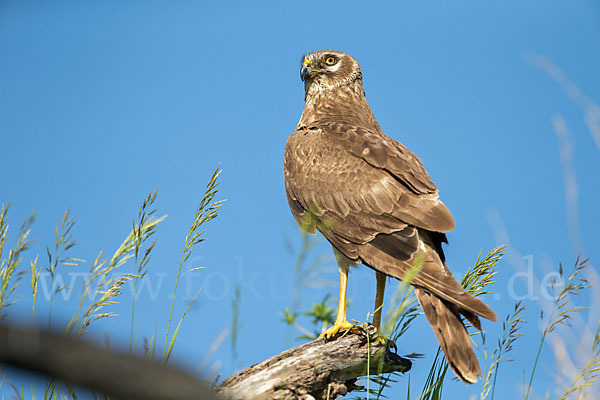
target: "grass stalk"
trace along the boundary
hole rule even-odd
[[[584,307],[569,307],[569,295],[579,295],[584,289],[589,288],[589,283],[584,279],[579,277],[579,274],[585,269],[588,259],[582,260],[578,257],[575,263],[572,274],[568,277],[566,283],[555,299],[551,312],[542,334],[528,383],[526,393],[524,399],[528,400],[536,370],[538,364],[542,349],[548,335],[554,331],[560,325],[568,325],[574,314],[581,311]],[[563,276],[563,270],[561,264],[559,272],[561,279]],[[556,281],[550,282],[553,290],[556,283]]]
[[[496,386],[500,363],[507,353],[511,351],[514,343],[519,337],[523,335],[520,331],[525,321],[522,317],[525,307],[520,301],[515,304],[513,313],[508,315],[503,323],[503,334],[502,338],[498,340],[498,347],[490,357],[493,361],[487,373],[484,378],[482,391],[480,397],[481,400],[485,400],[491,391],[491,399],[493,400]]]
[[[143,252],[142,256],[140,251],[144,244],[155,232],[155,225],[148,229],[143,229],[147,222],[152,219],[156,211],[152,207],[156,199],[157,191],[153,193],[149,193],[145,200],[141,204],[138,214],[138,221],[133,220],[134,248],[134,255],[135,275],[132,279],[133,283],[133,289],[131,309],[130,334],[130,344],[129,342],[130,353],[133,353],[134,341],[134,328],[135,306],[137,294],[137,286],[138,280],[144,277],[147,271],[145,269],[150,259],[151,253],[157,241],[153,241]]]
[[[600,374],[600,325],[596,332],[591,351],[592,355],[590,359],[578,373],[570,386],[561,397],[560,400],[567,400],[570,394],[581,391],[586,387],[592,385],[594,381],[596,381]],[[583,398],[586,396],[578,396],[578,398]]]
[[[63,254],[75,246],[76,242],[73,237],[71,232],[76,222],[75,217],[70,215],[70,211],[68,208],[63,215],[61,223],[55,227],[55,244],[53,254],[47,246],[46,249],[48,260],[48,265],[47,270],[50,274],[50,294],[49,301],[48,324],[48,329],[51,329],[52,319],[53,302],[55,295],[65,288],[59,287],[55,288],[56,276],[57,270],[60,265],[69,266],[76,266],[85,260],[69,257],[63,259]]]
[[[174,291],[172,296],[163,352],[163,361],[167,363],[170,353],[167,349],[171,349],[178,331],[176,331],[168,347],[167,345],[169,340],[170,330],[174,306],[176,296],[180,277],[184,262],[188,260],[192,253],[196,245],[208,239],[202,236],[205,232],[200,230],[203,225],[216,217],[224,200],[214,201],[213,200],[219,189],[219,183],[218,178],[221,172],[220,165],[215,171],[209,181],[202,199],[196,210],[193,222],[188,233],[185,238],[184,247],[181,255],[176,278]],[[180,318],[179,324],[182,322]]]
[[[8,235],[9,226],[6,217],[11,204],[6,206],[2,205],[0,212],[0,320],[5,317],[3,310],[16,302],[16,300],[12,300],[15,291],[19,284],[24,271],[19,271],[18,268],[22,261],[21,256],[30,246],[34,242],[29,238],[32,224],[35,220],[35,213],[32,213],[22,224],[18,232],[16,245],[8,251],[8,256],[4,259],[4,251]]]

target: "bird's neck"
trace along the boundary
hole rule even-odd
[[[318,126],[320,121],[321,123],[330,122],[339,122],[374,130],[379,131],[379,126],[366,100],[361,79],[358,79],[346,85],[335,87],[325,87],[312,84],[306,87],[305,102],[305,107],[297,129],[300,129],[312,126]]]

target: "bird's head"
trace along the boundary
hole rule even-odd
[[[346,85],[362,78],[361,70],[359,64],[353,57],[341,52],[329,50],[320,50],[308,54],[303,57],[300,73],[301,78],[305,83],[307,91],[313,85],[319,87],[319,89],[329,89]]]

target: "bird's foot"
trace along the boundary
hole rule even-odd
[[[324,338],[328,340],[332,338],[341,332],[344,334],[351,330],[358,329],[358,326],[352,324],[345,320],[340,322],[336,321],[333,326],[329,328],[324,331],[319,335],[318,339]]]

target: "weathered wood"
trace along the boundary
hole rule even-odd
[[[9,365],[40,373],[117,398],[130,400],[145,399],[211,399],[215,397],[197,377],[175,367],[153,362],[123,353],[112,352],[81,340],[52,333],[0,324],[0,362]],[[333,341],[317,340],[286,351],[226,379],[217,389],[219,399],[243,400],[278,399],[296,399],[309,400],[334,399],[356,389],[356,379],[367,374],[367,364],[370,368],[370,374],[409,371],[412,363],[392,352],[387,344],[383,344],[377,339],[376,330],[372,325],[359,328],[357,333],[350,333]]]
[[[391,351],[388,343],[382,344],[377,338],[377,329],[369,325],[358,329],[358,333],[349,333],[340,338],[327,342],[323,339],[314,341],[286,351],[267,360],[247,368],[223,381],[216,390],[219,395],[233,400],[290,399],[315,400],[335,399],[357,388],[355,384],[358,377],[367,375],[367,365],[369,365],[371,374],[408,371],[411,367],[411,361],[401,357]]]

